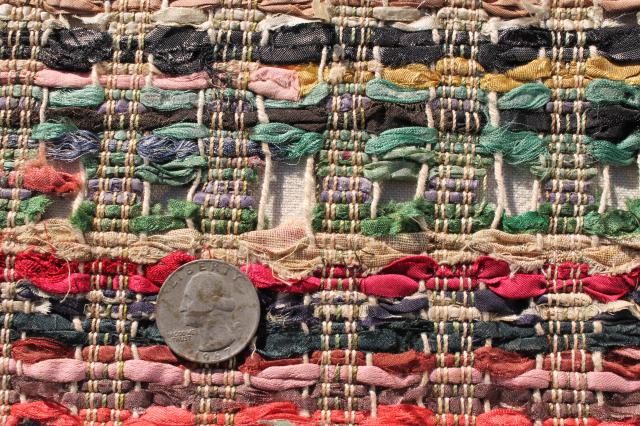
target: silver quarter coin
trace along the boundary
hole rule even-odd
[[[226,360],[242,351],[251,341],[257,330],[260,317],[260,306],[256,290],[248,277],[235,267],[224,262],[215,260],[196,260],[180,267],[169,276],[162,286],[158,295],[156,309],[156,320],[159,331],[169,348],[178,355],[192,361],[203,363],[214,363]]]

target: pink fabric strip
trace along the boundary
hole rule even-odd
[[[39,86],[44,87],[75,88],[83,88],[94,83],[93,82],[89,73],[79,73],[65,72],[49,69],[44,69],[35,73],[34,83]],[[191,74],[177,77],[159,76],[154,75],[152,78],[152,86],[162,89],[169,90],[178,90],[201,89],[209,87],[209,80],[206,72],[198,72]],[[145,86],[147,81],[145,77],[129,75],[117,75],[112,82],[114,88],[123,89],[141,88]],[[10,72],[0,72],[0,82],[6,84],[11,78]],[[100,85],[106,86],[111,76],[99,76]],[[21,80],[26,75],[24,71],[21,74]]]
[[[92,379],[108,378],[112,379],[120,377],[135,381],[154,383],[165,385],[180,385],[184,383],[186,370],[182,367],[169,364],[140,360],[128,360],[121,363],[102,363],[98,362],[88,363],[81,360],[60,358],[62,359],[51,359],[31,364],[21,363],[21,375],[38,380],[63,383]],[[345,381],[354,373],[350,366],[328,366],[323,369],[317,364],[308,364],[268,367],[251,378],[251,383],[257,388],[265,390],[290,389],[303,387],[315,383],[322,374],[331,377],[339,376]],[[419,384],[422,379],[422,374],[396,375],[375,366],[358,366],[355,379],[358,383],[396,389],[400,389]],[[464,368],[447,368],[445,377],[443,369],[436,369],[429,375],[432,381],[446,381],[450,383],[466,383],[469,376],[474,384],[482,381],[482,373],[476,369]],[[228,373],[215,371],[210,374],[212,384],[223,385],[231,380],[237,385],[244,384],[243,374],[237,371],[233,377],[228,377]],[[209,380],[201,373],[189,371],[190,381],[196,384],[204,384]],[[10,360],[9,369],[14,373],[18,372],[17,361]],[[515,385],[528,379],[526,374],[513,380]],[[542,371],[538,375],[548,374],[548,372]],[[608,373],[614,377],[619,377],[612,373]]]
[[[262,67],[251,73],[249,87],[253,92],[271,99],[298,101],[300,97],[299,77],[296,71],[271,67]],[[89,73],[81,73],[65,72],[46,68],[35,73],[34,83],[39,86],[44,87],[75,88],[83,88],[94,83]],[[153,75],[151,82],[152,86],[160,89],[175,90],[204,89],[210,86],[207,72],[198,72],[192,74],[180,76],[163,76]],[[107,76],[103,75],[99,77],[100,85],[106,87],[111,80],[112,87],[122,89],[143,88],[147,82],[146,76],[125,75]],[[3,71],[0,75],[0,82],[5,84],[15,79],[15,72]],[[27,72],[22,70],[19,75],[20,80],[25,78]]]
[[[624,12],[636,10],[640,8],[640,1],[634,0],[602,0],[600,4],[605,11],[612,12]]]
[[[588,390],[608,392],[630,393],[640,390],[640,380],[627,380],[617,374],[610,372],[592,372],[582,373],[557,371],[553,372],[539,369],[534,369],[519,376],[508,380],[497,382],[505,387],[528,388],[536,388],[541,389],[550,388],[552,384],[560,388],[568,388],[580,390]]]
[[[257,95],[262,95],[270,99],[294,101],[298,101],[300,97],[300,90],[298,73],[296,71],[272,67],[261,67],[251,73],[248,88]]]

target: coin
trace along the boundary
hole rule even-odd
[[[162,286],[158,295],[156,309],[156,320],[159,331],[169,348],[178,355],[189,360],[202,363],[214,363],[226,360],[242,351],[251,341],[257,330],[260,317],[260,306],[256,291],[251,281],[237,268],[224,262],[215,260],[196,260],[181,266],[168,277]]]

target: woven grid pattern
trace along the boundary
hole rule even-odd
[[[629,0],[553,0],[546,2],[507,0],[333,0],[329,1],[233,0],[0,0],[0,121],[2,140],[0,191],[2,298],[0,423],[4,424],[225,425],[585,425],[609,426],[640,423],[640,335],[637,285],[640,274],[640,201],[637,197],[640,108],[640,29],[633,15],[640,6]],[[258,289],[263,314],[257,334],[245,352],[219,365],[187,362],[169,350],[155,324],[156,295],[171,271],[194,259],[220,259],[239,266]]]

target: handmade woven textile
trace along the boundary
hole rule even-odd
[[[0,425],[322,425],[609,426],[640,423],[640,203],[637,180],[640,145],[640,0],[0,0],[0,219],[1,303]],[[170,351],[156,325],[156,296],[168,276],[180,266],[197,259],[218,259],[240,267],[258,290],[262,316],[256,337],[243,353],[223,363],[207,365],[186,361]]]

